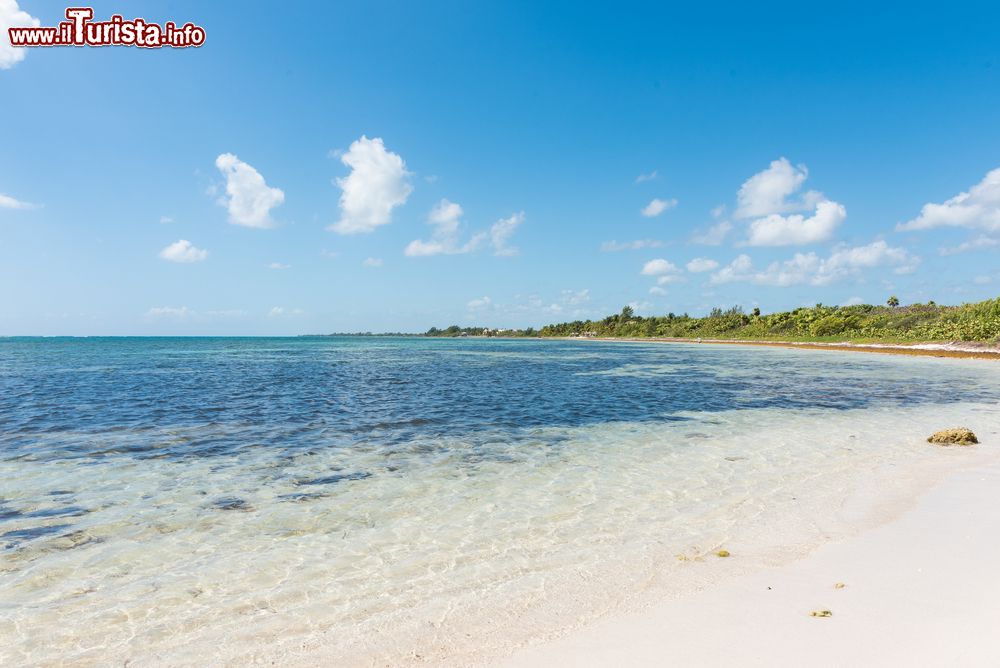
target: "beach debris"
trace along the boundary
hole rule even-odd
[[[834,584],[834,588],[837,589],[844,589],[846,586],[846,584],[842,582],[838,582]]]
[[[820,610],[815,610],[810,613],[810,616],[815,617],[832,617],[833,612],[825,608]]]
[[[928,442],[943,445],[970,445],[979,443],[975,434],[968,428],[961,427],[942,430],[935,433],[927,439]]]
[[[730,556],[730,552],[729,551],[724,549],[721,549],[716,552],[716,556],[720,557],[721,558],[726,558]]]

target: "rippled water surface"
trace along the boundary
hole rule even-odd
[[[759,538],[779,524],[811,527],[809,503],[829,503],[857,471],[932,456],[919,436],[943,419],[973,422],[986,435],[995,431],[1000,375],[991,363],[742,347],[545,341],[328,338],[1,339],[0,349],[0,665],[98,665],[130,659],[148,665],[241,664],[323,656],[351,663],[442,655],[560,627],[555,618],[600,613],[642,581],[674,571],[678,552],[694,557],[724,540]]]

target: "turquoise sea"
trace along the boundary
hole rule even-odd
[[[960,453],[930,448],[922,439],[934,429],[968,423],[988,438],[999,430],[1000,367],[988,362],[728,346],[523,340],[344,337],[294,338],[0,338],[0,665],[243,665],[284,661],[310,665],[467,661],[577,624],[686,582],[685,566],[722,545],[758,560],[783,558],[848,529],[836,511],[867,480],[915,480],[928,467],[952,465]]]

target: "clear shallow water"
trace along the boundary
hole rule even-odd
[[[141,664],[243,663],[320,656],[356,663],[448,656],[551,632],[619,605],[641,588],[683,577],[676,554],[696,557],[723,543],[764,549],[789,539],[807,543],[829,528],[817,526],[862,472],[944,456],[921,441],[930,429],[967,422],[983,435],[996,432],[1000,373],[990,364],[854,354],[713,346],[540,341],[306,338],[302,339],[5,339],[0,349],[0,664],[94,664],[131,659]]]

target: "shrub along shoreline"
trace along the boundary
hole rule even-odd
[[[443,331],[433,327],[425,336],[509,336],[580,337],[610,339],[706,339],[748,342],[848,342],[862,344],[907,344],[926,342],[976,342],[993,344],[1000,341],[1000,298],[955,306],[938,305],[932,302],[902,306],[893,296],[884,306],[865,304],[842,306],[818,305],[763,315],[758,308],[748,313],[738,306],[726,309],[716,308],[707,316],[698,318],[686,314],[644,317],[635,314],[632,308],[627,306],[619,313],[597,320],[582,320],[546,325],[538,330],[492,330],[480,327],[462,328],[454,325]]]
[[[737,306],[729,309],[714,309],[707,317],[693,318],[686,315],[643,318],[635,315],[628,306],[620,313],[601,320],[546,325],[539,333],[543,336],[589,336],[619,338],[705,338],[763,340],[884,342],[891,343],[957,341],[996,342],[1000,336],[1000,298],[958,306],[941,306],[933,303],[902,306],[877,306],[866,304],[846,306],[815,306],[764,315],[757,309],[750,313]]]

